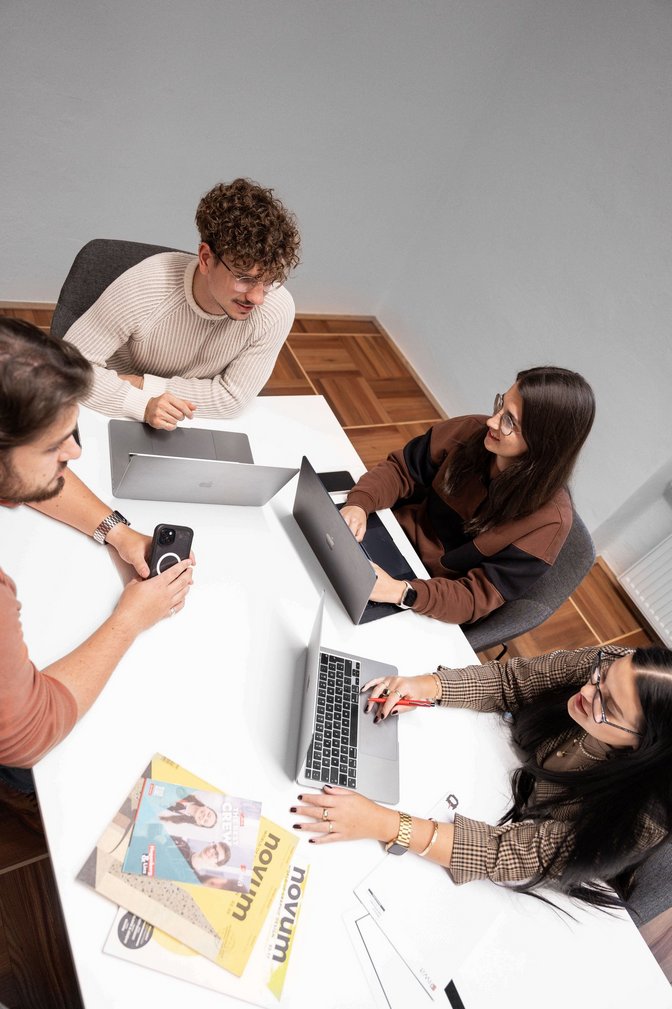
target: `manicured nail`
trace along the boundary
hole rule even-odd
[[[303,799],[303,795],[300,795],[297,797],[299,801],[302,801]]]
[[[290,807],[290,810],[288,810],[292,813],[296,813],[297,812],[297,808],[295,807]]]
[[[309,841],[309,843],[313,843],[313,844],[315,843],[315,839],[314,838],[310,838]]]
[[[293,829],[300,830],[301,828],[301,824],[293,824]]]
[[[380,720],[381,717],[378,713],[374,718],[374,724],[377,724]]]

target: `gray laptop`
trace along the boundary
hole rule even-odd
[[[403,581],[414,579],[416,576],[379,517],[374,513],[368,516],[366,533],[361,545],[357,542],[308,459],[303,457],[293,511],[293,515],[353,622],[359,624],[404,611],[394,604],[369,602],[369,596],[377,579],[369,561],[374,561],[393,577]]]
[[[108,425],[111,467],[112,493],[117,498],[196,503],[255,506],[265,505],[299,470],[295,469],[254,465],[248,438],[246,434],[195,428],[179,428],[171,432],[157,430],[138,422],[112,419]]]
[[[361,686],[374,677],[398,675],[398,670],[393,666],[327,648],[321,644],[324,598],[323,593],[307,651],[303,701],[297,761],[297,782],[302,785],[317,786],[328,783],[356,790],[372,799],[395,805],[399,799],[398,718],[389,718],[374,725],[372,713],[364,714],[367,696],[360,693]]]

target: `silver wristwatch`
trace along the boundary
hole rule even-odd
[[[115,510],[100,523],[93,533],[93,539],[99,544],[104,545],[106,541],[107,536],[112,529],[120,523],[130,527],[130,522],[119,512]]]

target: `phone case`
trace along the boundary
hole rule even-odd
[[[155,528],[151,546],[149,563],[150,571],[150,577],[154,577],[183,560],[189,557],[193,538],[193,530],[188,527],[169,524],[159,524]]]

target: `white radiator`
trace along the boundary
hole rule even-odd
[[[672,648],[672,535],[670,535],[620,576],[619,581],[663,642]]]

